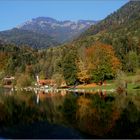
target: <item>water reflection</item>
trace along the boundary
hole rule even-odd
[[[140,128],[138,124],[140,123],[140,91],[136,91],[133,93],[124,93],[120,94],[116,93],[108,93],[105,91],[91,92],[85,93],[87,92],[79,92],[75,91],[73,92],[66,90],[59,90],[55,91],[26,91],[14,92],[9,96],[0,94],[0,113],[1,115],[0,120],[1,126],[14,125],[12,124],[19,123],[17,124],[23,123],[27,124],[31,122],[44,121],[48,121],[55,124],[62,124],[71,127],[75,128],[87,134],[100,137],[101,138],[132,138],[132,137],[136,138],[140,136]]]

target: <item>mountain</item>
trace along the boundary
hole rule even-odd
[[[76,22],[70,21],[71,20],[62,21],[58,21],[52,18],[46,17],[40,17],[33,19],[22,24],[10,30],[0,32],[0,39],[3,40],[4,40],[9,43],[14,43],[17,45],[28,45],[34,48],[45,48],[58,45],[61,43],[72,40],[73,38],[78,36],[79,35],[93,24],[97,23],[97,21],[85,20],[80,20]]]
[[[133,71],[131,70],[130,69],[130,64],[129,60],[133,59],[132,56],[136,58],[140,57],[140,9],[140,1],[130,1],[113,13],[109,15],[104,19],[97,24],[92,26],[83,33],[77,38],[73,41],[73,46],[77,47],[75,48],[91,47],[95,42],[99,42],[107,44],[112,46],[114,49],[117,56],[120,60],[122,64],[122,69],[128,71]]]
[[[39,34],[41,33],[26,30],[14,28],[14,29],[1,32],[0,33],[0,39],[6,41],[4,42],[13,43],[19,46],[20,45],[27,45],[32,47],[33,48],[45,48],[58,45],[58,43],[51,37],[46,34]]]
[[[97,24],[95,25],[93,25],[80,35],[75,41],[76,44],[79,44],[80,47],[82,43],[83,43],[89,46],[90,45],[94,43],[96,41],[100,41],[104,43],[107,43],[113,46],[119,52],[120,47],[127,44],[127,47],[130,47],[131,49],[130,42],[133,42],[133,44],[136,44],[132,46],[138,46],[138,44],[140,41],[140,1],[131,1],[127,3],[119,9],[113,13],[109,15],[104,19]],[[118,43],[123,44],[123,45],[118,45]]]
[[[44,34],[47,34],[55,39],[56,41],[61,43],[64,42],[68,41],[79,35],[84,31],[90,27],[90,26],[95,24],[98,21],[84,20],[79,20],[76,22],[68,20],[62,21],[58,21],[52,18],[46,17],[39,17],[28,21],[16,27],[19,29],[21,29],[36,32]]]
[[[117,28],[122,25],[127,24],[132,24],[130,23],[135,21],[133,20],[139,20],[140,16],[140,1],[130,1],[130,2],[123,6],[115,12],[106,17],[104,20],[100,21],[97,25],[93,26],[92,26],[82,35],[86,34],[91,35],[96,34],[101,31],[106,30],[112,29],[113,28]]]
[[[120,28],[124,30],[128,31],[132,30],[129,28],[134,28],[134,24],[139,24],[140,22],[139,23],[140,15],[140,1],[131,1],[129,2],[113,13],[108,16],[97,24],[92,26],[81,35],[81,37],[92,36],[90,35],[95,35],[101,32],[113,32],[115,33],[119,28],[120,30]],[[135,28],[135,30],[140,30],[139,28]],[[131,26],[132,24],[133,26]]]

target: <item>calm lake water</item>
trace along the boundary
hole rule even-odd
[[[34,93],[36,92],[26,91],[11,92],[7,89],[0,88],[0,137],[3,138],[74,138],[78,139],[83,138],[140,138],[140,91],[137,90],[131,93],[124,93],[120,94],[116,93],[108,93],[105,95],[101,93],[85,93],[69,92],[64,90],[56,92],[50,92],[46,93],[42,92]]]

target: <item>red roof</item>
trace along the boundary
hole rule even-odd
[[[44,80],[46,79],[41,79],[43,80],[39,80],[39,84],[46,85],[54,85],[55,83],[55,81],[50,79]]]

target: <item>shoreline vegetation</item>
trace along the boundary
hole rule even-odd
[[[111,92],[115,92],[119,89],[116,88],[119,88],[116,84],[115,80],[110,80],[112,81],[107,81],[105,84],[101,85],[100,85],[96,83],[84,84],[80,84],[76,86],[68,86],[55,88],[51,87],[49,88],[45,88],[45,86],[39,87],[34,86],[22,87],[16,87],[16,85],[13,89],[13,86],[8,85],[2,86],[1,84],[1,87],[9,89],[12,91],[14,90],[17,91],[24,91],[22,90],[29,91],[35,91],[35,90],[47,92],[55,91],[57,92],[62,90],[78,92],[88,92],[88,93],[90,92],[94,94],[95,93],[101,91]],[[129,82],[127,83],[127,87],[119,87],[122,88],[122,93],[125,89],[125,91],[133,91],[140,90],[140,82],[138,81],[138,82],[134,83],[136,82]]]
[[[140,88],[140,77],[139,70],[136,71],[138,71],[135,75],[134,73],[130,74],[129,73],[127,74],[118,76],[118,80],[117,78],[113,80],[108,80],[104,81],[101,85],[100,81],[99,83],[92,82],[88,84],[84,83],[86,84],[81,84],[66,86],[68,85],[60,86],[47,86],[47,89],[53,90],[56,89],[56,91],[62,89],[77,91],[76,90],[82,91],[82,89],[85,91],[101,91],[99,90],[108,91],[117,91],[117,87],[118,89],[119,87],[128,91],[137,90],[139,90]],[[28,90],[26,91],[31,90],[38,89],[39,91],[39,89],[43,90],[46,89],[46,85],[39,86],[39,87],[33,84],[34,85],[22,86],[18,87],[13,81],[13,84],[7,85],[0,84],[1,87],[8,88],[13,90],[15,89],[18,90]],[[128,85],[125,85],[126,84]],[[128,87],[125,87],[126,86]],[[14,86],[14,89],[13,88]]]

